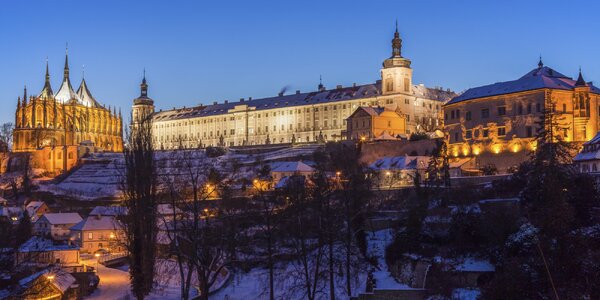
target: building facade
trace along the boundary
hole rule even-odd
[[[464,156],[476,156],[486,153],[496,154],[505,153],[518,153],[522,151],[535,149],[535,137],[537,129],[537,122],[546,109],[553,109],[561,115],[561,126],[566,128],[560,133],[564,140],[574,142],[583,142],[591,139],[598,130],[600,123],[599,117],[600,89],[585,81],[580,71],[576,81],[542,64],[541,58],[537,67],[517,80],[502,82],[470,89],[448,102],[444,107],[444,130],[449,143],[450,154],[455,157]]]
[[[347,118],[347,132],[348,139],[361,140],[371,140],[386,137],[391,138],[395,138],[399,136],[406,136],[406,117],[395,111],[389,110],[382,107],[360,107]]]
[[[412,83],[411,61],[401,55],[401,40],[396,28],[392,42],[392,56],[384,61],[380,79],[376,83],[346,87],[338,86],[333,89],[326,89],[320,82],[316,91],[305,93],[298,91],[290,95],[279,94],[275,97],[256,99],[241,99],[235,102],[228,102],[162,111],[155,111],[153,100],[149,98],[145,76],[141,86],[141,96],[135,99],[132,108],[132,123],[136,123],[144,116],[151,115],[153,122],[153,138],[157,149],[192,148],[206,146],[237,146],[282,143],[295,143],[342,140],[346,138],[346,119],[360,106],[386,107],[391,110],[398,111],[405,115],[407,124],[404,134],[419,131],[431,131],[441,124],[441,115],[442,105],[456,94],[448,90],[434,89]]]
[[[122,151],[122,122],[121,113],[114,108],[103,106],[93,97],[84,78],[76,93],[73,89],[69,75],[68,54],[65,58],[64,75],[63,80],[58,92],[54,93],[50,83],[48,64],[46,64],[45,84],[41,92],[35,96],[28,96],[25,87],[23,98],[19,97],[15,114],[15,127],[13,135],[13,152],[32,152],[32,163],[34,167],[57,173],[70,169],[77,161],[79,157],[90,151]]]

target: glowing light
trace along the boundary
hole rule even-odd
[[[515,153],[519,151],[520,149],[520,145],[518,144],[514,144],[511,148],[512,152],[516,152]]]
[[[360,138],[361,141],[365,141],[366,139],[367,138],[363,136]]]
[[[257,184],[258,183],[258,179],[254,179],[253,182],[255,184]]]
[[[340,170],[339,172],[338,170],[336,173],[336,176],[338,176],[338,178],[341,174]]]
[[[478,147],[473,147],[473,154],[475,155],[479,155],[481,151]]]
[[[501,145],[497,144],[492,147],[492,151],[496,154],[499,154],[501,151]]]
[[[115,234],[111,232],[110,234],[110,238],[113,239],[115,238]]]
[[[388,170],[386,173],[387,176],[390,176],[391,174]]]
[[[95,253],[94,255],[96,258],[100,257],[100,254],[99,253]]]
[[[49,275],[45,277],[49,280],[53,280],[55,278],[54,275]]]

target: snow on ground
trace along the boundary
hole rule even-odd
[[[461,288],[457,289],[454,289],[452,292],[451,299],[454,300],[477,300],[478,298],[481,294],[480,290],[475,288]]]
[[[98,275],[100,278],[99,284],[96,290],[89,296],[84,299],[97,300],[108,299],[121,300],[134,299],[130,293],[129,278],[129,273],[118,269],[108,268],[98,263]],[[85,261],[85,263],[91,266],[96,266],[95,259],[93,260]]]
[[[414,289],[407,285],[396,281],[391,274],[385,261],[385,249],[389,244],[393,242],[393,229],[386,229],[373,232],[368,232],[367,237],[367,248],[368,254],[377,258],[379,270],[374,272],[373,276],[376,281],[376,289],[383,290],[381,289],[391,290],[389,289],[400,290]]]

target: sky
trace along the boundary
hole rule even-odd
[[[26,84],[30,94],[37,94],[43,88],[46,57],[49,62],[52,87],[57,92],[62,78],[66,43],[68,44],[71,79],[75,89],[79,86],[85,64],[85,78],[94,97],[103,104],[122,108],[124,115],[128,115],[133,99],[139,95],[139,85],[145,68],[149,87],[149,96],[154,99],[157,110],[253,97],[257,98],[275,96],[286,85],[290,91],[315,91],[321,75],[326,87],[371,83],[378,79],[381,62],[391,54],[391,45],[396,19],[403,42],[402,55],[412,60],[413,81],[431,87],[441,86],[459,92],[476,86],[515,79],[536,67],[540,53],[545,64],[568,76],[575,77],[580,66],[587,81],[600,80],[599,1],[533,1],[403,1],[356,1],[348,0],[326,1],[125,1],[23,1],[3,1],[0,10],[0,123],[13,121],[17,99]]]

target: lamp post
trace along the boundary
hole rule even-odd
[[[99,253],[95,253],[94,255],[96,258],[96,272],[99,277],[99,259],[100,255]]]

